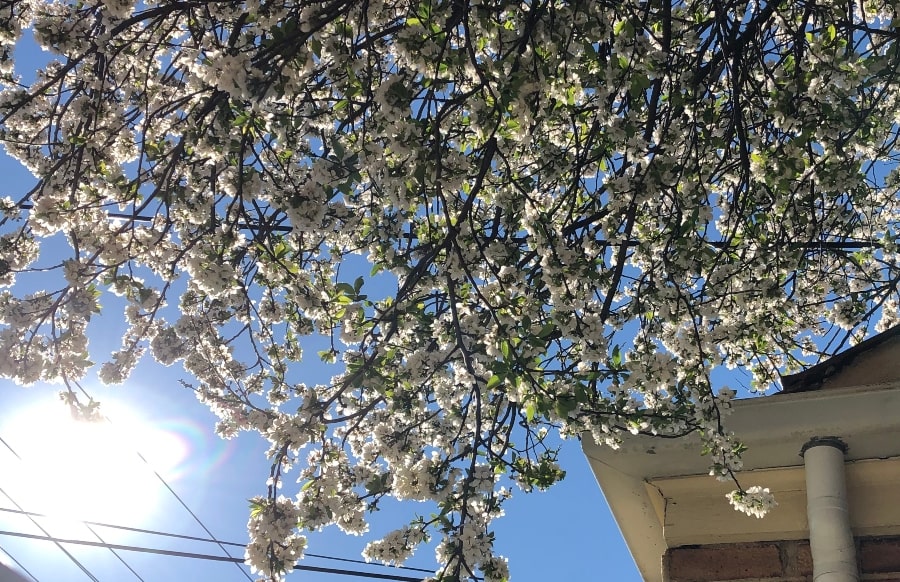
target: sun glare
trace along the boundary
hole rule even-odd
[[[0,433],[14,448],[21,460],[5,461],[6,468],[0,477],[4,489],[26,510],[63,518],[88,520],[131,525],[145,523],[166,490],[153,473],[154,469],[164,476],[183,461],[187,451],[177,436],[154,428],[132,411],[120,407],[104,408],[111,421],[84,422],[73,419],[64,405],[57,401],[22,411],[2,424]]]

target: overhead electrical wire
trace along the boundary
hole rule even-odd
[[[246,547],[246,544],[239,543],[195,536],[127,526],[106,523],[86,520],[71,519],[75,522],[98,527],[114,529],[138,533],[195,541],[211,543],[219,543],[230,546],[242,548]],[[28,515],[35,517],[52,518],[55,516],[35,512],[23,511],[5,507],[0,507],[0,512]]]
[[[225,555],[233,561],[244,576],[251,582],[254,580],[243,566],[244,561],[243,558],[234,558],[229,552],[225,546],[211,531],[196,514],[160,474],[139,451],[134,451],[137,455],[150,469],[157,478],[163,485],[175,498],[180,504],[202,528],[211,539],[211,541],[215,543],[221,548]],[[108,417],[106,420],[111,423]]]
[[[115,551],[115,549],[110,548],[110,552],[141,582],[146,582],[123,557]],[[20,462],[24,461],[18,453],[9,443],[0,437],[0,441]],[[36,524],[35,517],[46,517],[34,513],[25,511],[20,508],[17,512],[27,516],[32,522]],[[91,524],[83,523],[88,530],[101,542],[105,542],[101,536],[92,528]],[[8,498],[10,496],[4,493]]]
[[[188,513],[193,519],[206,533],[212,541],[218,545],[225,555],[231,558],[235,558],[229,552],[225,545],[221,543],[207,526],[174,489],[169,484],[166,480],[144,456],[141,452],[135,449],[134,453],[148,468],[159,481]],[[243,576],[250,582],[254,582],[253,579],[243,566],[243,559],[236,562],[236,567],[240,570]],[[84,395],[93,401],[93,399],[77,381],[75,384]],[[108,417],[104,415],[103,419],[109,424],[115,426],[112,420]]]
[[[168,483],[140,452],[135,450],[135,454],[144,462],[154,475],[210,537],[212,542],[217,543],[227,557],[235,559],[196,514],[172,488]],[[7,494],[0,489],[3,494],[46,535],[51,535],[39,525],[33,516],[27,515],[26,511]],[[117,554],[111,544],[108,549],[140,580],[144,581],[131,566],[126,563],[122,557]],[[57,545],[95,582],[99,582],[93,575],[61,546]],[[19,461],[23,460],[16,450],[5,440],[0,436],[0,441]],[[249,581],[254,581],[243,566],[243,560],[241,559],[235,562],[236,566]],[[85,524],[92,533],[101,540],[101,543],[106,543],[90,528],[89,524]],[[109,417],[104,418],[109,424],[113,424]]]
[[[46,535],[42,536],[30,534],[0,531],[0,535],[8,535],[55,542],[58,547],[95,582],[100,582],[60,544],[67,543],[107,548],[141,582],[146,582],[115,550],[137,551],[234,563],[248,580],[254,582],[244,567],[244,560],[231,555],[225,547],[226,545],[243,548],[247,545],[219,540],[144,456],[135,449],[135,453],[154,475],[210,537],[206,538],[84,520],[72,520],[83,524],[100,542],[94,542],[83,540],[63,540],[52,536],[36,522],[36,518],[50,516],[25,510],[4,491],[0,490],[17,509],[0,507],[0,511],[19,514],[27,517]],[[217,544],[226,556],[206,555],[108,543],[94,530],[92,526],[116,529],[148,534]],[[353,576],[358,576],[391,580],[420,582],[421,578],[404,577],[390,574],[378,574],[297,564],[294,569]],[[414,571],[432,574],[433,570],[404,566],[390,566],[378,564],[370,564],[362,560],[309,553],[304,553],[306,557]],[[0,441],[19,461],[23,460],[16,450],[0,436]],[[109,417],[104,417],[107,423],[114,424]]]
[[[85,566],[57,541],[55,544],[86,576],[94,582],[99,582],[98,578],[95,577],[86,566]],[[53,541],[52,537],[46,529],[42,526],[33,518],[29,518],[38,529],[46,535],[48,540]],[[11,503],[21,510],[22,508],[7,492],[0,488],[0,493],[7,497]]]
[[[36,582],[40,581],[18,560],[7,550],[0,545],[0,551],[1,551],[12,560],[15,565],[32,579]]]
[[[115,550],[139,551],[199,558],[206,555],[147,548],[137,549],[139,546],[124,546],[105,542],[91,526],[101,527],[216,544],[223,550],[226,556],[210,556],[202,558],[235,563],[245,577],[252,579],[243,567],[244,560],[231,555],[224,545],[245,548],[246,544],[224,541],[217,539],[200,519],[139,451],[134,452],[143,461],[158,479],[210,537],[206,538],[84,520],[72,520],[82,523],[100,542],[93,542],[82,540],[67,540],[63,542],[107,548],[140,580],[144,582],[138,574]],[[400,577],[395,575],[367,573],[297,564],[294,569],[357,576],[364,576],[393,580],[413,580],[417,582],[422,578]],[[407,566],[390,566],[378,564],[370,564],[362,560],[311,553],[304,553],[306,557],[380,567],[393,568],[432,574],[432,570]],[[7,495],[6,496],[18,509],[0,508],[2,512],[14,513],[26,516],[37,525],[35,518],[51,516],[25,510]],[[2,534],[52,541],[56,539],[38,525],[45,536],[36,536],[32,534],[17,534],[13,532],[0,532]],[[21,462],[21,457],[10,444],[0,437],[0,442]],[[96,581],[92,574],[86,572],[92,579]],[[107,423],[114,424],[107,416]],[[69,555],[64,548],[57,543],[60,548]]]
[[[153,466],[139,450],[133,450],[136,455],[149,469],[160,482],[172,495],[194,520],[206,533],[214,544],[215,543],[220,547],[224,554],[230,558],[234,558],[225,547],[182,498],[169,484],[166,480]],[[240,570],[242,574],[249,582],[253,582],[253,579],[242,565],[243,561],[242,559],[236,562],[236,567]],[[21,458],[7,442],[0,439],[0,440],[15,456],[21,460]],[[76,384],[81,391],[86,396],[92,400],[91,396],[76,381]],[[115,426],[109,417],[104,416],[103,419],[109,424]]]
[[[117,525],[100,522],[81,520],[72,520],[88,525],[159,536],[209,543],[221,543],[225,545],[243,548],[247,544],[227,541],[217,541],[212,539],[194,536],[126,526]],[[313,558],[353,563],[377,567],[393,568],[432,574],[433,570],[408,566],[388,566],[380,564],[373,564],[363,560],[325,555],[305,552],[304,556]],[[0,512],[28,515],[35,517],[52,517],[45,514],[23,511],[10,508],[0,507]]]
[[[155,554],[212,561],[242,563],[243,559],[223,556],[144,547],[105,543],[82,540],[56,538],[48,535],[44,536],[33,534],[0,530],[0,535],[54,542],[58,544],[69,544],[108,548],[120,550]],[[386,580],[390,580],[398,582],[422,582],[422,577],[415,577],[386,574],[364,572],[356,570],[350,570],[312,566],[301,564],[296,564],[293,569],[305,571]]]
[[[242,230],[258,230],[265,226],[265,229],[270,232],[289,233],[293,230],[291,226],[280,224],[265,224],[261,221],[238,222],[236,226]],[[155,216],[121,212],[109,211],[105,214],[112,219],[125,219],[137,222],[149,223],[154,221]],[[19,202],[18,207],[22,210],[32,210],[34,205],[30,202]]]
[[[114,548],[110,547],[109,550],[137,579],[141,582],[146,582],[137,572]],[[87,529],[102,543],[106,543],[104,539],[94,530],[92,526],[88,524],[84,524]]]
[[[883,243],[873,240],[813,241],[793,243],[792,248],[807,250],[825,250],[876,249],[883,248]],[[293,226],[279,223],[270,224],[261,220],[255,221],[249,221],[237,222],[234,226],[241,230],[259,231],[264,229],[271,233],[289,233],[293,231]],[[151,223],[157,217],[150,215],[122,212],[107,211],[107,216],[111,219],[121,219],[144,223]],[[732,242],[728,240],[704,240],[705,243],[715,248],[729,248]],[[28,199],[30,194],[17,204],[18,208],[26,211],[33,210],[33,203],[24,201]],[[638,246],[641,242],[637,240],[627,240],[620,243],[614,243],[628,246]],[[413,235],[404,235],[409,239]]]
[[[91,573],[89,569],[73,556],[67,549],[57,542],[55,545],[90,579],[94,582],[100,581]],[[18,509],[24,511],[24,508],[15,501],[13,497],[0,487],[0,494],[2,494]],[[20,461],[22,461],[21,456],[0,436],[0,442]],[[28,516],[30,521],[42,532],[47,536],[51,535],[34,517]]]

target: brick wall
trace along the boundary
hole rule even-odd
[[[667,574],[666,582],[803,582],[812,581],[812,562],[808,541],[778,541],[735,544],[725,544],[681,547],[669,549],[664,557],[664,570]],[[900,582],[900,536],[888,537],[858,538],[857,543],[857,555],[862,575],[861,581]]]

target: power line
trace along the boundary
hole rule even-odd
[[[242,548],[246,547],[246,544],[227,541],[219,541],[208,538],[160,531],[119,525],[93,521],[73,519],[70,521],[75,521],[79,523],[100,527],[167,537],[210,543],[220,543],[231,546]],[[4,512],[25,515],[30,515],[35,517],[52,518],[55,516],[33,512],[19,510],[10,508],[0,507],[0,512]],[[317,557],[328,557],[326,556],[314,556]]]
[[[67,550],[59,542],[55,542],[55,545],[84,573],[94,582],[99,582],[99,580],[79,561]],[[33,517],[29,517],[31,522],[52,541],[52,538],[46,530]],[[25,511],[12,497],[1,488],[0,487],[0,492],[9,499],[9,501],[19,509]]]
[[[127,563],[123,557],[114,549],[110,547],[109,550],[140,582],[145,582],[143,578],[139,575],[131,565]],[[92,526],[88,524],[84,524],[87,529],[102,543],[106,543],[104,539],[94,530]]]
[[[267,224],[260,220],[258,221],[251,221],[237,222],[236,227],[241,230],[248,230],[253,231],[260,230],[264,227],[268,232],[288,233],[292,232],[293,227],[280,224]],[[106,211],[107,216],[113,219],[126,219],[136,222],[149,223],[154,221],[156,216],[129,213]],[[29,202],[23,202],[18,204],[18,208],[22,210],[33,210],[33,204]]]
[[[175,498],[179,503],[201,527],[211,539],[214,542],[221,548],[225,555],[234,560],[233,556],[229,552],[223,543],[217,539],[211,531],[187,504],[143,455],[139,451],[135,450],[135,454],[142,460],[162,484]],[[242,566],[244,559],[240,559],[234,563],[248,581],[253,582],[252,578]],[[113,425],[113,423],[109,417],[104,417],[108,424]]]
[[[151,470],[156,477],[203,529],[209,535],[210,539],[194,538],[198,541],[202,541],[217,544],[230,560],[223,560],[235,563],[247,579],[253,581],[245,569],[240,566],[244,564],[243,558],[234,558],[224,546],[229,545],[245,548],[247,544],[240,544],[232,542],[224,542],[215,537],[212,533],[200,519],[173,489],[161,475],[139,451],[134,451],[137,455]],[[369,564],[362,560],[329,556],[309,553],[304,554],[309,557],[353,563],[364,564]],[[150,530],[144,530],[144,533],[151,533],[166,536],[170,535],[182,537],[193,538],[193,536],[181,536],[177,534],[168,534],[164,532],[157,532]],[[433,574],[432,570],[399,566],[402,569]],[[298,566],[294,569],[312,569],[317,568],[312,566]],[[109,424],[113,424],[112,420],[108,417],[104,417]],[[314,571],[326,572],[331,569],[326,568]],[[336,569],[335,573],[343,572]],[[416,582],[421,579],[415,578]]]
[[[94,582],[100,582],[88,569],[60,544],[54,544],[84,573]],[[21,463],[22,457],[0,436],[0,441]],[[0,488],[0,492],[14,505],[20,510],[25,511],[7,492]],[[49,532],[40,525],[34,517],[28,516],[30,521],[41,531],[49,537]]]
[[[212,539],[181,534],[111,524],[84,520],[73,520],[82,524],[160,536],[209,543],[218,543]],[[432,573],[432,570],[408,566],[388,566],[380,564],[372,564],[363,560],[339,557],[305,552],[304,556],[314,558],[360,564],[371,566],[401,569],[426,573]],[[52,517],[45,514],[30,512],[9,508],[0,507],[0,512],[28,515],[36,517]],[[222,540],[217,542],[226,545],[244,548],[246,544]]]
[[[131,565],[127,563],[123,557],[117,553],[114,549],[110,548],[110,552],[141,582],[145,582],[143,578],[137,573]],[[40,515],[25,511],[13,501],[11,497],[4,492],[4,495],[12,501],[19,508],[18,512],[27,516],[37,526],[37,522],[34,518]],[[24,462],[22,458],[13,448],[10,444],[0,437],[0,441],[20,462]],[[105,542],[101,536],[92,528],[90,524],[84,523],[85,527],[101,542]],[[88,576],[93,577],[89,572],[85,572]],[[47,532],[41,528],[42,531]]]
[[[217,544],[233,563],[234,562],[245,578],[252,582],[254,581],[243,566],[243,559],[235,559],[228,551],[220,540],[219,541],[210,530],[196,514],[143,455],[139,451],[135,450],[135,454],[144,462],[154,475],[162,484],[175,498],[179,503],[203,529],[211,539],[207,541]],[[22,462],[22,458],[9,443],[0,437],[0,442],[18,459]],[[7,495],[6,495],[15,506],[26,515],[27,512]],[[127,564],[125,564],[127,568],[141,580],[140,576]],[[94,581],[99,582],[89,572],[82,568]],[[109,424],[113,425],[112,421],[107,417],[103,417]],[[41,527],[41,531],[49,536],[49,533]],[[37,525],[33,517],[29,516],[29,519]],[[117,555],[117,558],[124,563],[121,557]],[[64,553],[66,550],[60,546]],[[91,531],[96,535],[96,532]]]
[[[156,554],[212,561],[242,563],[243,559],[222,556],[134,546],[96,542],[85,540],[62,539],[53,537],[48,535],[44,536],[33,534],[0,530],[0,535],[12,536],[44,541],[51,541],[57,544],[72,544],[117,549],[117,550]],[[404,582],[421,582],[422,578],[387,574],[369,573],[356,570],[348,570],[295,564],[294,569],[298,570],[332,574]]]
[[[135,454],[147,465],[157,478],[179,502],[206,532],[211,537],[207,538],[111,524],[86,520],[71,520],[82,523],[100,542],[99,546],[106,547],[142,582],[143,578],[116,552],[118,545],[106,543],[91,526],[109,528],[161,536],[217,544],[229,558],[220,560],[236,564],[245,577],[252,580],[243,567],[244,559],[233,557],[224,546],[228,545],[245,549],[246,544],[218,540],[199,518],[139,451],[135,450]],[[387,568],[394,568],[431,574],[433,570],[408,566],[390,566],[379,564],[371,564],[363,560],[311,553],[307,552],[306,557]],[[28,516],[33,522],[35,517],[52,517],[45,514],[27,511],[17,504],[18,509],[0,507],[0,511]],[[22,460],[21,456],[14,450],[12,446],[0,437],[0,441],[17,459]],[[294,569],[317,568],[312,566],[298,566]],[[110,418],[104,417],[108,423],[113,424]],[[43,533],[49,537],[49,533],[42,529]]]
[[[0,438],[0,443],[2,443],[19,461],[23,461],[22,457],[1,437]]]
[[[135,454],[146,464],[156,477],[212,539],[207,541],[216,542],[228,558],[234,558],[224,546],[212,533],[200,519],[140,452],[135,450]],[[33,515],[26,511],[0,488],[0,493],[4,494],[18,509],[22,514],[27,516],[46,536],[51,535],[37,523]],[[117,554],[112,546],[108,546],[111,552],[140,580],[144,582],[140,576],[121,556]],[[95,582],[99,582],[93,575],[61,546],[57,545]],[[0,442],[20,461],[24,460],[9,443],[0,436]],[[243,560],[236,561],[236,566],[247,579],[253,582],[252,578],[242,566]],[[99,539],[102,544],[106,542],[92,529],[88,523],[84,522],[87,528]],[[113,424],[109,417],[104,418],[109,424]]]
[[[100,542],[75,541],[69,540],[65,543],[78,543],[108,548],[140,582],[145,582],[139,574],[117,553],[115,549],[129,549],[133,547],[107,543],[91,526],[116,529],[148,534],[217,544],[228,558],[218,557],[220,561],[235,563],[244,576],[252,581],[252,579],[243,567],[244,560],[231,555],[224,545],[246,548],[246,544],[222,541],[215,537],[212,533],[181,497],[177,494],[163,477],[139,451],[135,450],[135,454],[144,462],[157,478],[210,537],[206,538],[84,520],[71,520],[82,523]],[[38,524],[35,517],[53,517],[43,514],[26,511],[7,494],[0,489],[18,509],[4,508],[0,507],[0,511],[20,514],[28,517],[47,537],[43,538],[38,535],[36,539],[54,540],[51,535]],[[373,566],[366,561],[305,552],[307,557]],[[350,571],[302,565],[296,565],[295,569],[337,573],[341,574]],[[391,566],[374,564],[378,567],[394,568],[431,574],[433,570],[406,566]],[[0,436],[0,442],[20,461],[24,460],[9,443]],[[398,580],[397,576],[372,574],[371,577]],[[64,548],[57,543],[61,550],[71,557],[74,562],[81,566]],[[163,553],[169,551],[146,549],[145,551]],[[98,582],[96,578],[82,567],[87,575]],[[109,424],[113,424],[109,417],[103,417]],[[26,537],[35,537],[30,535],[22,534]],[[16,535],[6,531],[7,535]],[[416,581],[420,578],[409,578]]]
[[[32,579],[36,582],[39,582],[37,578],[20,562],[7,550],[0,545],[0,550],[10,558],[18,567],[18,568],[24,572]]]
[[[884,244],[875,240],[855,240],[819,241],[811,241],[788,243],[788,248],[812,251],[817,250],[826,250],[847,251],[855,249],[879,249],[884,248]],[[262,220],[237,222],[233,225],[240,230],[258,231],[263,230],[274,233],[290,233],[294,230],[291,225],[277,224],[269,224]],[[126,219],[134,222],[149,223],[154,221],[157,216],[122,212],[106,211],[107,216],[111,219]],[[568,235],[574,234],[578,230],[592,224],[597,220],[597,216],[588,216],[578,220],[564,229],[563,234]],[[732,246],[730,240],[703,240],[702,242],[714,248],[726,249]],[[600,243],[610,246],[638,246],[641,241],[633,239],[614,243]],[[20,210],[32,210],[34,205],[30,202],[21,202],[17,205]],[[403,235],[404,238],[413,238],[413,235]]]

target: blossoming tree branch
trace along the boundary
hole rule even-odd
[[[897,186],[900,14],[883,0],[525,0],[218,0],[4,0],[0,5],[0,143],[36,177],[33,189],[3,197],[0,233],[0,375],[22,383],[59,382],[70,405],[89,414],[95,404],[79,395],[79,381],[91,373],[108,383],[122,383],[147,350],[159,364],[183,364],[187,384],[218,416],[222,436],[255,430],[271,442],[267,494],[252,501],[248,564],[277,580],[304,554],[305,532],[333,524],[354,535],[367,532],[367,516],[387,497],[431,502],[431,517],[415,517],[366,549],[367,558],[400,564],[426,539],[438,538],[439,580],[506,579],[507,563],[495,550],[491,525],[513,490],[548,487],[563,477],[548,430],[614,445],[628,432],[672,437],[699,432],[714,475],[737,482],[741,445],[725,424],[732,389],[713,387],[709,374],[719,366],[749,368],[756,390],[898,319]],[[105,305],[104,318],[120,316],[128,324],[120,349],[94,371],[85,330]],[[761,515],[773,502],[765,490],[747,485],[730,495],[738,509]],[[39,44],[48,62],[36,73],[14,62],[22,43]],[[304,368],[319,357],[337,367],[329,383],[304,383]],[[327,338],[328,350],[303,353],[311,337]]]

